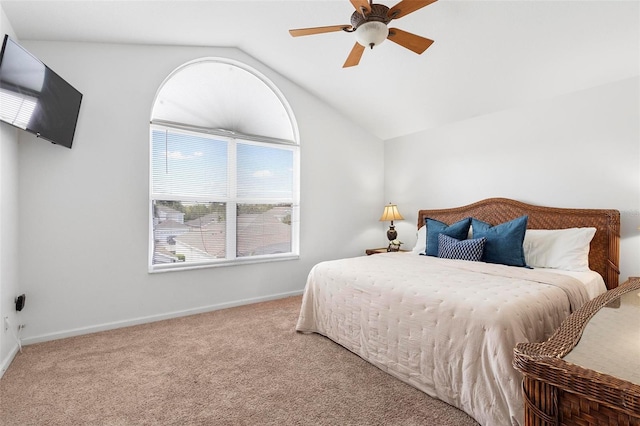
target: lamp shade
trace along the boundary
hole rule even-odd
[[[384,209],[383,213],[380,219],[380,221],[385,221],[404,220],[403,216],[400,213],[398,209],[396,204],[391,204],[391,203],[387,205],[386,205]]]
[[[382,22],[374,21],[366,22],[360,25],[355,32],[356,41],[363,46],[372,48],[380,44],[388,37],[389,31],[387,25]]]

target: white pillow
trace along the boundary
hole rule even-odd
[[[590,243],[596,233],[596,228],[569,228],[550,230],[528,229],[525,234],[523,246],[526,264],[531,267],[544,268],[551,268],[572,271],[589,271],[588,259]]]
[[[415,245],[413,249],[412,250],[412,254],[425,254],[426,250],[426,239],[427,241],[426,235],[427,229],[426,225],[423,225],[417,232],[417,240]]]

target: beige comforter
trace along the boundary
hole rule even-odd
[[[588,300],[587,294],[580,282],[571,277],[522,268],[476,262],[441,259],[404,253],[389,253],[319,263],[310,271],[304,294],[297,329],[302,332],[315,332],[326,336],[396,377],[431,395],[463,410],[485,426],[498,426],[523,424],[523,408],[521,390],[522,376],[512,367],[513,349],[518,342],[545,341],[568,315]]]

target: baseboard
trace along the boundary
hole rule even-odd
[[[185,310],[150,316],[136,318],[128,320],[106,323],[98,325],[73,329],[54,333],[31,337],[21,339],[22,346],[70,337],[114,329],[169,319],[192,315],[228,308],[279,299],[294,296],[302,295],[302,289],[290,292],[282,293],[254,298],[246,299],[206,306]]]
[[[19,351],[19,347],[16,343],[14,346],[8,354],[2,361],[0,364],[0,379],[2,378],[4,374],[7,370],[15,357],[18,353]]]

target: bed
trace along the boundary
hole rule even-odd
[[[552,262],[547,266],[545,253],[533,255],[541,247],[551,252],[565,246],[532,245],[531,239],[520,241],[528,261],[545,267],[518,267],[491,261],[472,261],[409,253],[396,252],[322,262],[314,266],[308,276],[296,330],[305,333],[320,333],[397,378],[466,412],[484,426],[521,425],[523,421],[522,375],[513,368],[513,349],[517,343],[545,341],[569,314],[597,295],[619,284],[619,212],[615,210],[541,207],[503,198],[492,198],[462,207],[418,211],[418,234],[424,237],[423,226],[428,223],[427,235],[433,237],[438,229],[435,223],[443,225],[443,234],[468,218],[474,218],[468,237],[455,241],[453,245],[480,242],[484,224],[490,232],[518,222],[526,237],[595,229],[581,254],[586,266],[576,271],[557,268]],[[484,254],[491,247],[485,238]],[[572,251],[564,250],[560,257]]]

